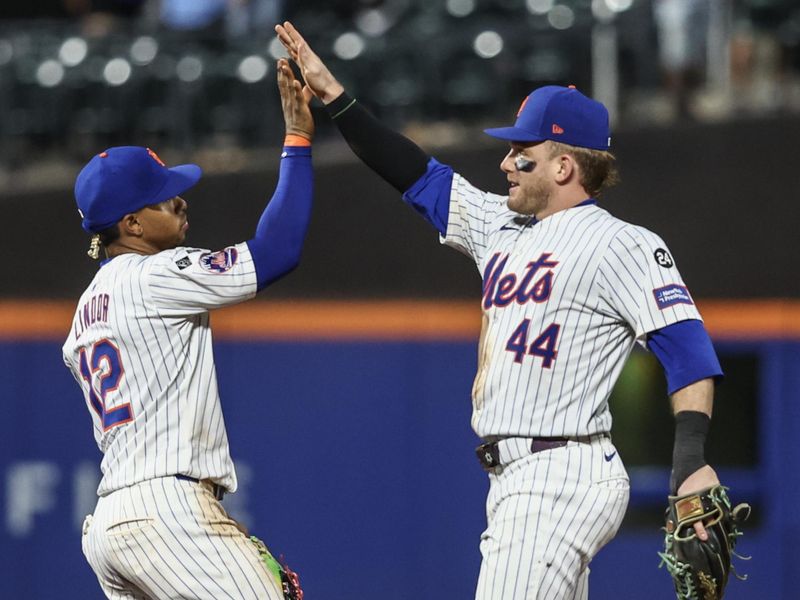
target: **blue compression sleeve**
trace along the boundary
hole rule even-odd
[[[303,244],[310,219],[313,195],[313,176],[311,156],[311,147],[295,146],[284,146],[280,166],[279,179],[274,195],[263,212],[256,229],[255,236],[247,242],[254,261],[257,279],[257,287],[259,291],[292,270],[298,265]]]
[[[723,374],[711,341],[701,320],[686,320],[665,327],[650,333],[647,339],[647,348],[656,355],[666,374],[669,395],[699,380],[712,377],[720,381]]]
[[[453,168],[438,162],[433,158],[429,158],[426,173],[411,186],[403,195],[403,199],[437,229],[442,235],[446,234],[448,221],[450,198],[453,175]]]

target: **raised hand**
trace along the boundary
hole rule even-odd
[[[277,63],[277,80],[281,98],[282,107],[287,135],[297,135],[312,140],[314,135],[315,127],[309,104],[312,94],[308,87],[303,87],[295,77],[287,60],[279,59]]]
[[[281,25],[276,25],[275,30],[280,41],[286,49],[290,57],[299,67],[303,78],[309,91],[327,105],[343,93],[344,89],[317,55],[313,52],[297,29],[288,20]]]

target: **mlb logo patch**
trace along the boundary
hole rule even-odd
[[[678,304],[684,304],[693,305],[693,302],[686,287],[674,284],[652,290],[659,310]]]
[[[199,263],[202,268],[210,272],[223,273],[231,269],[234,265],[238,257],[238,251],[233,247],[229,247],[222,250],[211,253],[205,253],[200,256]]]
[[[185,256],[175,261],[175,263],[179,270],[182,270],[190,266],[191,266],[191,259],[187,256]]]

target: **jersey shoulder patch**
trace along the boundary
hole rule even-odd
[[[686,287],[675,283],[652,290],[658,307],[661,310],[677,304],[684,304],[693,305],[694,303]]]
[[[182,270],[189,267],[192,263],[191,258],[187,255],[183,256],[174,261],[179,270]]]
[[[238,251],[235,247],[231,246],[215,252],[203,252],[198,259],[200,267],[207,271],[214,273],[223,273],[228,271],[236,264],[238,257]]]
[[[668,250],[664,248],[660,247],[654,251],[653,255],[655,260],[658,265],[663,268],[668,269],[674,266],[674,262]]]

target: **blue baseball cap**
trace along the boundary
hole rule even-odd
[[[124,215],[138,211],[146,206],[160,203],[179,195],[195,185],[203,174],[201,168],[193,164],[186,164],[168,168],[155,152],[145,147],[124,146],[110,148],[93,157],[80,172],[77,177],[74,190],[83,229],[90,233],[98,233],[117,223]]]
[[[572,86],[545,86],[535,90],[524,99],[518,111],[515,125],[508,127],[486,129],[485,133],[496,138],[517,142],[538,142],[550,140],[575,146],[607,151],[610,146],[609,114],[604,105],[584,95]]]

